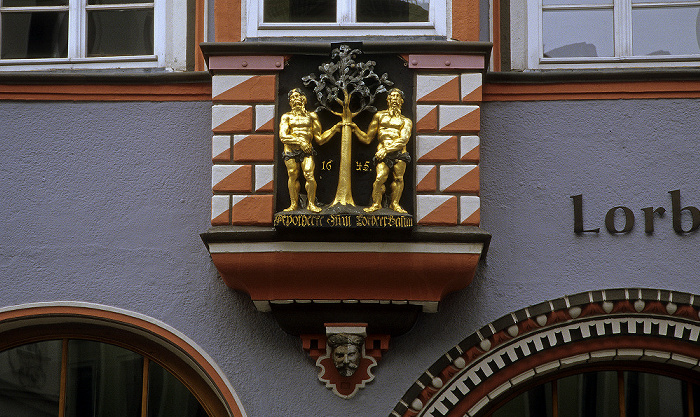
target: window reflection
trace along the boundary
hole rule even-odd
[[[421,0],[357,0],[357,22],[425,22],[429,21],[429,1]]]
[[[2,30],[2,41],[0,58],[5,59],[40,58],[50,58],[67,57],[68,39],[68,11],[59,11],[57,12],[29,12],[3,13],[0,23]]]
[[[62,341],[57,340],[28,344],[0,352],[0,408],[2,416],[23,417],[57,417],[59,413],[59,405]]]
[[[68,346],[67,382],[66,395],[66,407],[67,415],[78,417],[140,417],[143,364],[143,358],[134,352],[115,346],[97,342],[84,340],[70,340]]]
[[[613,25],[613,12],[611,8],[602,10],[586,10],[566,11],[556,10],[543,12],[543,43],[544,57],[560,58],[577,57],[605,57],[614,56]]]
[[[326,22],[327,23],[336,21],[336,0],[265,0],[264,5],[264,22],[270,23]]]
[[[552,398],[552,383],[547,383],[536,387],[516,397],[497,410],[491,415],[494,417],[553,417]]]
[[[700,417],[700,385],[671,377],[647,372],[612,370],[607,371],[589,372],[565,376],[554,381],[538,385],[502,404],[495,410],[486,413],[486,417],[550,417],[554,415],[564,417],[617,417],[623,415],[627,417]]]
[[[112,10],[88,11],[88,56],[149,55],[153,54],[153,9],[130,10],[126,9]]]
[[[557,380],[558,396],[563,400],[559,402],[559,415],[573,417],[619,416],[617,371],[607,371],[607,372],[587,373],[575,375]]]
[[[633,54],[639,56],[680,55],[700,54],[700,7],[674,7],[632,8],[633,48]],[[669,22],[673,22],[673,30],[666,30]]]
[[[156,363],[132,351],[114,345],[88,340],[54,340],[27,344],[0,352],[0,417],[142,417],[147,409],[147,417],[208,417],[207,413],[189,389],[172,374]],[[60,411],[61,397],[65,397],[65,409]],[[142,386],[147,378],[147,387]],[[146,362],[149,366],[144,368]]]
[[[150,361],[149,372],[148,417],[207,417],[206,413],[196,399],[183,384],[159,365]]]

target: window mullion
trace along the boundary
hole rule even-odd
[[[148,389],[149,367],[149,359],[144,356],[143,359],[142,389],[142,396],[141,417],[148,417]]]
[[[355,0],[336,0],[337,18],[337,22],[340,24],[345,24],[349,23],[354,22],[355,8]]]
[[[82,34],[81,21],[83,20],[81,17],[81,7],[82,0],[69,0],[69,9],[68,18],[69,22],[68,45],[68,59],[83,57],[81,53],[81,46]]]
[[[615,56],[620,57],[632,56],[632,25],[631,0],[614,0],[614,21],[615,43]]]
[[[65,417],[66,409],[67,376],[68,358],[68,339],[63,339],[62,342],[61,367],[59,393],[59,410],[58,417]]]

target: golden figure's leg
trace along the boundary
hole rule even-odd
[[[365,212],[373,212],[381,208],[381,200],[385,190],[384,184],[388,178],[389,170],[387,166],[384,162],[380,162],[377,166],[377,175],[375,180],[373,184],[372,197],[372,205],[369,207],[364,209]]]
[[[314,172],[315,164],[312,156],[308,156],[304,158],[302,164],[302,168],[306,183],[305,188],[307,192],[308,201],[307,208],[310,211],[315,212],[319,212],[322,210],[315,205],[317,184],[314,176]]]
[[[299,172],[299,164],[293,159],[289,159],[284,162],[287,168],[288,176],[288,188],[290,196],[290,206],[283,211],[290,211],[299,209],[298,204],[299,196],[300,184],[298,180]]]
[[[408,213],[399,204],[400,199],[404,188],[404,182],[403,178],[406,168],[406,163],[403,161],[396,161],[396,162],[393,168],[393,172],[394,178],[391,187],[391,197],[390,208],[395,211],[401,213]]]

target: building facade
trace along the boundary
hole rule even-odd
[[[615,2],[430,0],[426,1],[160,1],[131,3],[60,1],[50,4],[3,0],[0,4],[0,174],[4,217],[0,245],[0,416],[495,416],[700,416],[700,294],[694,285],[699,271],[700,187],[698,3],[694,2]],[[374,154],[400,137],[397,119],[407,131],[403,144],[409,159],[393,159],[383,188],[374,185],[383,160]],[[347,376],[335,362],[335,334],[358,336],[357,370]],[[313,143],[313,151],[285,157],[303,145],[284,139],[288,131]],[[304,117],[294,115],[293,89],[305,95]],[[390,113],[392,87],[403,91],[398,113]],[[390,205],[369,213],[377,189]],[[345,105],[339,91],[357,91]]]

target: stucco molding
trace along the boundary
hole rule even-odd
[[[423,374],[406,393],[391,413],[393,417],[458,415],[477,416],[491,402],[541,374],[572,366],[582,366],[592,362],[613,361],[661,362],[699,372],[700,350],[696,347],[700,336],[700,297],[687,293],[654,289],[628,288],[585,292],[549,301],[511,313],[478,330],[444,355]]]

